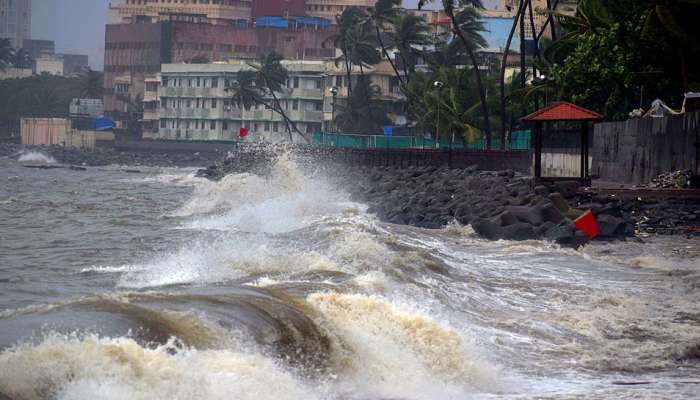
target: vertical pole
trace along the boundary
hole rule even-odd
[[[583,179],[587,178],[588,174],[588,154],[589,150],[588,139],[588,121],[583,121],[581,125],[581,178]]]
[[[535,125],[535,178],[541,178],[541,169],[542,147],[542,134],[543,122],[537,121]]]

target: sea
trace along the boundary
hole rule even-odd
[[[26,166],[61,166],[42,153],[30,152],[0,158],[0,399],[208,399],[273,400],[525,399],[700,399],[700,240],[674,236],[649,236],[627,241],[595,242],[577,251],[543,241],[486,241],[476,236],[470,227],[453,223],[437,231],[381,222],[314,165],[299,165],[292,155],[281,154],[269,175],[236,174],[215,182],[197,178],[194,169],[121,166],[39,169]]]

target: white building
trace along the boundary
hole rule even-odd
[[[240,127],[249,130],[248,141],[289,141],[289,135],[283,117],[262,105],[257,105],[248,110],[239,107],[231,101],[232,93],[225,89],[233,85],[240,71],[253,69],[249,65],[242,63],[228,64],[166,64],[162,66],[158,95],[157,109],[154,109],[154,93],[148,90],[144,96],[145,120],[154,121],[154,112],[158,112],[158,138],[172,140],[235,140],[239,138]],[[322,129],[323,113],[325,63],[321,61],[282,61],[289,73],[287,86],[278,96],[281,105],[288,117],[306,137]],[[295,142],[303,140],[294,130],[291,135]]]
[[[43,55],[35,60],[35,73],[39,75],[46,73],[51,75],[64,76],[64,61],[62,57],[57,55]]]

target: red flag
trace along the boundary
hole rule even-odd
[[[574,221],[577,228],[584,232],[590,239],[597,237],[600,233],[600,228],[597,221],[593,215],[591,211],[588,211]]]
[[[248,130],[246,128],[242,127],[241,127],[239,131],[239,137],[243,138],[247,136],[248,134]]]

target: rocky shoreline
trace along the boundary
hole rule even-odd
[[[600,226],[600,235],[595,240],[612,240],[636,238],[644,234],[700,235],[700,199],[659,201],[651,199],[624,200],[616,197],[579,193],[577,182],[560,182],[545,186],[536,186],[532,177],[518,174],[511,170],[497,171],[482,171],[475,165],[462,169],[429,166],[403,168],[381,167],[360,167],[314,161],[314,154],[303,153],[303,163],[324,167],[324,174],[333,178],[339,186],[349,191],[353,199],[369,205],[369,212],[376,214],[382,221],[438,230],[455,220],[464,225],[471,225],[476,233],[487,239],[525,240],[544,239],[569,247],[580,247],[589,241],[588,237],[574,225],[574,220],[590,210]],[[222,162],[199,171],[199,176],[217,180],[230,173],[250,171],[250,160],[227,157]],[[274,161],[274,154],[256,155],[258,173],[264,173]]]
[[[369,212],[376,214],[382,221],[438,230],[454,221],[471,226],[478,235],[491,240],[519,240],[544,239],[569,247],[578,247],[588,242],[588,237],[576,228],[573,221],[587,211],[591,211],[598,221],[601,233],[597,240],[611,240],[637,237],[641,234],[667,234],[700,236],[700,198],[659,200],[649,199],[621,199],[614,196],[581,193],[574,182],[561,182],[545,186],[536,186],[532,177],[516,173],[512,170],[496,171],[483,171],[476,165],[460,169],[433,166],[401,168],[385,167],[362,167],[327,161],[322,152],[306,148],[271,148],[267,146],[247,146],[221,159],[220,154],[131,152],[122,152],[111,149],[82,150],[57,146],[31,147],[16,145],[0,145],[0,156],[18,157],[22,153],[33,151],[52,156],[59,163],[79,169],[85,166],[121,165],[130,166],[199,167],[211,165],[198,171],[200,177],[217,180],[228,174],[245,172],[266,175],[281,152],[291,151],[299,164],[316,170],[320,169],[341,187],[349,191],[354,200],[369,204]]]

